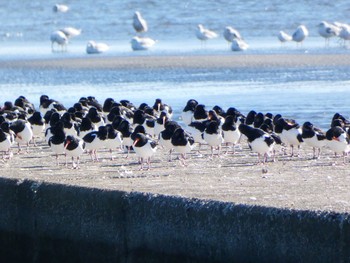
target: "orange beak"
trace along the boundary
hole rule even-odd
[[[133,144],[134,147],[136,144],[140,139],[138,138],[136,139],[135,140]]]

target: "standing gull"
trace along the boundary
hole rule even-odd
[[[223,32],[223,35],[226,41],[231,42],[235,39],[242,39],[241,35],[240,34],[237,30],[230,26],[229,26],[225,27],[225,28]]]
[[[291,36],[285,32],[283,31],[279,31],[278,35],[277,36],[280,42],[283,43],[287,42],[292,41],[292,36]]]
[[[309,32],[305,25],[300,25],[300,27],[299,25],[293,34],[292,37],[293,41],[294,41],[298,43],[302,44],[302,43],[309,34]]]
[[[325,46],[327,46],[329,45],[329,41],[331,37],[338,36],[340,32],[340,28],[335,25],[329,23],[325,21],[322,21],[318,26],[318,31],[319,35],[325,38]]]
[[[198,24],[196,32],[196,36],[201,42],[218,37],[217,33],[208,29],[205,28],[202,24]]]
[[[51,48],[52,52],[56,52],[60,50],[54,48],[55,44],[60,48],[62,52],[67,51],[68,38],[67,37],[62,31],[58,30],[52,32],[50,36],[51,44]]]

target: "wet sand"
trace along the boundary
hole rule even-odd
[[[148,56],[143,55],[127,56],[113,56],[109,57],[99,56],[91,56],[71,58],[40,59],[14,60],[5,61],[1,63],[0,68],[36,68],[41,69],[56,68],[79,69],[86,69],[90,68],[99,69],[124,69],[141,68],[160,69],[183,68],[232,68],[249,67],[253,68],[258,67],[312,67],[319,66],[323,67],[346,66],[350,66],[350,54],[309,54],[305,53],[299,54],[232,54],[222,55],[189,55],[183,56],[179,55],[167,56],[156,56],[152,55]]]
[[[106,189],[111,190],[136,191],[193,198],[217,200],[237,203],[303,210],[315,210],[345,212],[350,212],[349,189],[350,191],[349,159],[344,166],[341,158],[336,159],[331,151],[324,149],[320,160],[313,160],[311,150],[304,146],[301,152],[301,157],[277,156],[277,162],[257,166],[257,156],[249,151],[246,144],[242,143],[242,150],[237,150],[235,155],[227,154],[211,158],[208,147],[199,155],[195,152],[189,155],[188,166],[182,166],[177,159],[168,163],[166,153],[161,149],[153,159],[152,170],[140,171],[135,154],[131,154],[129,158],[125,158],[125,154],[121,152],[114,152],[114,161],[110,160],[108,151],[102,151],[100,163],[92,162],[87,154],[82,157],[81,168],[77,170],[55,165],[55,160],[46,144],[42,143],[37,147],[30,146],[28,153],[17,155],[1,163],[1,176],[22,180],[26,179]],[[163,68],[186,67],[190,68],[261,67],[307,67],[320,66],[329,67],[350,65],[350,55],[346,54],[328,55],[295,54],[271,55],[234,55],[180,56],[145,56],[123,57],[95,57],[5,61],[0,67],[25,67],[43,69],[55,67],[83,69],[87,68],[114,69],[133,68]],[[64,162],[64,158],[60,156],[60,163]]]

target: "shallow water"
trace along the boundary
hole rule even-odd
[[[3,37],[0,43],[0,61],[27,58],[41,59],[46,58],[87,57],[85,50],[86,41],[92,39],[105,41],[111,46],[110,51],[100,56],[128,56],[206,54],[232,54],[226,42],[220,37],[202,46],[194,36],[195,27],[199,22],[209,26],[220,34],[225,25],[232,25],[239,29],[251,46],[247,53],[253,54],[310,53],[348,53],[348,49],[340,46],[337,40],[332,40],[329,48],[324,47],[324,40],[317,35],[316,26],[320,20],[339,21],[345,22],[349,9],[347,1],[338,1],[334,4],[327,1],[294,1],[281,4],[276,0],[262,1],[235,1],[233,5],[225,1],[202,1],[199,6],[197,1],[109,1],[65,1],[71,8],[67,14],[53,14],[52,5],[42,0],[38,1],[0,1],[0,14],[5,18],[0,26],[0,33]],[[62,102],[68,107],[83,96],[93,95],[102,103],[105,98],[128,99],[138,106],[143,101],[152,104],[157,97],[174,107],[176,119],[189,98],[193,98],[206,105],[209,110],[214,104],[226,109],[233,106],[245,114],[252,109],[257,111],[279,113],[294,118],[301,123],[308,120],[323,128],[327,128],[334,113],[339,112],[347,116],[350,110],[348,105],[350,74],[349,69],[340,67],[316,67],[314,68],[270,68],[220,69],[172,69],[104,70],[99,69],[71,70],[0,69],[0,90],[2,94],[0,102],[16,99],[20,95],[24,95],[38,106],[40,94],[45,94]],[[147,35],[159,40],[154,49],[146,52],[131,52],[129,41],[134,34],[131,24],[131,18],[134,10],[140,10],[148,20],[150,29]],[[67,53],[52,53],[49,38],[50,32],[63,26],[72,26],[83,29],[82,35],[71,41]],[[274,35],[282,29],[291,33],[299,23],[304,23],[309,27],[310,36],[301,47],[296,47],[295,42],[281,46]]]

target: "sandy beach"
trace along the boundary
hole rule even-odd
[[[190,198],[209,199],[238,203],[304,210],[316,210],[346,212],[350,212],[349,193],[350,188],[349,159],[344,166],[341,158],[335,159],[334,154],[325,148],[319,161],[312,159],[311,149],[303,146],[300,157],[278,156],[276,162],[257,166],[257,156],[251,153],[243,141],[241,150],[237,150],[236,154],[223,154],[219,157],[210,158],[210,152],[207,147],[200,155],[194,152],[189,156],[188,166],[184,167],[176,160],[169,162],[163,150],[159,150],[153,159],[152,170],[141,172],[134,153],[127,160],[123,152],[113,152],[115,160],[109,160],[108,150],[101,153],[101,162],[92,162],[87,154],[82,157],[81,168],[77,170],[55,165],[55,159],[46,144],[42,143],[35,147],[31,146],[28,153],[16,155],[10,160],[2,161],[1,176],[22,180],[26,179],[72,185],[100,188],[110,190],[137,191],[158,194],[181,196]],[[214,68],[237,67],[324,67],[341,67],[350,65],[350,54],[325,54],[315,55],[307,54],[239,55],[234,54],[227,56],[222,55],[192,56],[146,56],[124,57],[95,57],[30,60],[15,60],[2,62],[0,67],[25,68],[71,68],[80,69],[89,68],[112,69],[135,68],[171,68],[175,67],[190,68],[210,67]],[[61,165],[64,161],[64,157],[60,157]]]

